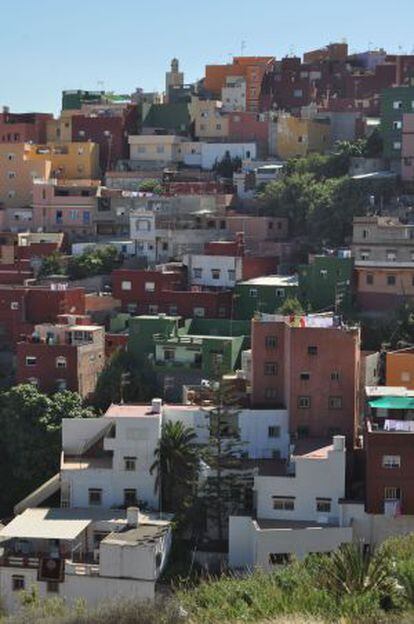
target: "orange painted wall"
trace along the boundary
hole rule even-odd
[[[386,358],[386,386],[403,386],[414,391],[414,350],[411,351],[407,351],[396,353],[387,353]]]

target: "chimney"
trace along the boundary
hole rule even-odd
[[[140,512],[138,507],[128,507],[126,511],[127,525],[130,527],[138,527],[140,523]]]
[[[333,437],[333,450],[335,451],[344,452],[345,450],[345,436],[339,435],[337,435]]]
[[[155,398],[151,400],[152,409],[152,413],[159,414],[161,413],[162,401],[163,400],[159,398]]]

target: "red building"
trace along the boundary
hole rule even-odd
[[[47,140],[47,134],[46,130],[47,122],[53,118],[53,114],[37,113],[25,113],[21,114],[9,112],[8,108],[4,106],[2,114],[0,112],[0,143],[18,143],[29,142],[45,144]]]
[[[177,315],[189,318],[196,316],[211,318],[226,318],[230,316],[232,304],[232,291],[210,291],[199,288],[187,290],[187,280],[185,271],[169,271],[122,269],[117,269],[112,274],[113,297],[121,301],[121,309],[136,314],[149,314],[166,313],[170,315]]]
[[[248,112],[231,112],[227,114],[229,126],[228,140],[236,142],[257,142],[258,154],[261,158],[267,156],[269,137],[269,120],[267,115]]]
[[[119,159],[129,159],[128,134],[133,134],[137,132],[137,109],[136,105],[130,105],[122,110],[122,114],[116,114],[104,111],[100,114],[96,115],[74,115],[72,118],[72,141],[90,141],[99,144],[100,165],[102,172],[112,168]]]
[[[360,329],[333,325],[333,318],[304,317],[300,320],[280,317],[276,320],[253,319],[252,324],[252,403],[256,406],[276,406],[288,409],[291,434],[315,437],[329,437],[337,433],[346,435],[350,443],[354,442],[359,416],[360,342]]]
[[[51,287],[12,285],[0,285],[0,346],[10,345],[13,349],[20,336],[32,333],[35,324],[47,322],[55,322],[60,314],[85,314],[85,292],[83,288],[55,289]]]
[[[95,390],[97,379],[105,364],[105,331],[103,327],[85,324],[82,318],[80,324],[76,323],[76,317],[63,319],[69,322],[56,324],[40,324],[35,326],[33,333],[24,340],[17,343],[17,366],[16,377],[17,383],[32,383],[38,386],[40,390],[47,393],[65,390],[77,392],[84,398],[90,396]]]

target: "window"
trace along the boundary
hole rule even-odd
[[[272,565],[284,565],[290,563],[291,559],[291,554],[289,553],[270,553],[269,556],[269,564]]]
[[[393,130],[401,130],[402,128],[402,121],[398,120],[399,121],[393,121]]]
[[[269,335],[265,337],[265,347],[268,349],[273,349],[277,347],[277,337],[273,335]]]
[[[316,511],[322,513],[330,513],[331,511],[331,499],[329,498],[316,498]]]
[[[7,159],[10,161],[13,161],[15,157],[14,153],[10,153],[7,155]]]
[[[342,407],[342,397],[340,396],[330,396],[329,399],[329,408],[332,409],[341,409]]]
[[[14,301],[10,303],[10,309],[13,310],[18,310],[19,308],[19,303],[20,302]]]
[[[387,285],[395,285],[396,283],[396,279],[395,275],[388,275],[387,278]]]
[[[401,466],[401,457],[398,455],[384,455],[382,458],[382,467],[391,469],[396,468],[400,468]]]
[[[264,395],[266,400],[273,400],[277,398],[277,390],[274,388],[266,387],[265,390]]]
[[[300,375],[300,380],[305,381],[309,380],[310,378],[310,373],[308,372],[301,372]]]
[[[398,487],[388,486],[384,488],[384,500],[401,500],[401,489]]]
[[[37,358],[34,356],[26,356],[26,366],[35,366],[37,362]]]
[[[370,285],[374,284],[374,275],[372,273],[368,273],[366,277],[366,283]]]
[[[100,506],[102,503],[102,489],[92,488],[91,487],[88,491],[89,503],[90,506]]]
[[[277,288],[276,291],[276,297],[281,298],[283,298],[285,295],[285,290],[282,288]]]
[[[249,290],[249,296],[255,298],[258,296],[258,290],[256,288],[252,288],[250,289]]]
[[[196,279],[201,279],[202,277],[202,268],[194,268],[193,271],[193,277]]]
[[[225,306],[220,306],[218,309],[218,316],[219,318],[223,318],[226,317],[227,309]]]
[[[397,110],[402,109],[403,103],[402,101],[393,101],[393,109]]]
[[[124,505],[125,507],[132,506],[137,504],[137,496],[136,489],[124,489]]]
[[[16,173],[12,171],[9,171],[7,175],[8,179],[15,179],[16,177]]]
[[[178,309],[177,305],[173,304],[169,306],[169,314],[174,316],[178,314]]]
[[[317,346],[311,346],[313,345],[309,346],[308,345],[307,353],[308,351],[308,355],[317,355],[318,351],[318,350]]]
[[[131,291],[132,289],[132,282],[130,281],[122,281],[121,285],[121,289],[125,291]]]
[[[66,357],[62,356],[58,356],[56,359],[56,368],[61,368],[59,369],[66,368],[67,366],[67,361]]]
[[[401,373],[401,381],[404,382],[410,382],[411,378],[411,376],[409,372],[407,371],[405,371]]]
[[[12,589],[13,591],[17,591],[24,590],[25,588],[25,577],[22,575],[12,575]]]
[[[146,146],[139,145],[141,146],[138,146],[137,152],[140,154],[146,153]]]
[[[303,141],[303,136],[299,135],[297,139],[298,143],[302,143]]]
[[[216,130],[221,130],[221,124],[216,124]]]
[[[153,282],[145,282],[145,286],[144,288],[146,292],[154,292],[155,290],[155,283]]]
[[[59,583],[56,581],[47,581],[46,589],[48,593],[59,593]]]
[[[361,260],[369,260],[370,256],[370,249],[363,249],[365,250],[361,250],[360,255]]]
[[[156,304],[149,304],[148,306],[148,310],[149,314],[157,314],[158,312],[158,305]]]
[[[135,471],[136,469],[136,457],[132,457],[126,456],[128,457],[124,457],[124,470],[127,471]]]
[[[205,308],[203,307],[194,307],[193,312],[193,316],[196,317],[201,318],[205,316]]]
[[[275,376],[277,373],[277,363],[275,362],[265,362],[264,367],[264,374],[267,375]]]
[[[293,93],[294,97],[297,98],[301,98],[303,94],[303,93],[302,89],[295,89]]]
[[[368,230],[364,229],[362,233],[362,237],[365,239],[368,238],[368,232],[369,234]]]
[[[400,150],[401,148],[401,141],[394,141],[393,144],[393,149],[396,150]]]
[[[311,407],[311,397],[309,396],[299,396],[298,399],[298,408],[303,409],[307,409]]]
[[[333,381],[339,381],[340,375],[338,371],[332,371],[330,377],[332,382]]]
[[[293,497],[285,497],[273,496],[273,508],[274,510],[278,510],[293,511],[294,509],[294,504],[295,498]]]
[[[78,132],[78,136],[83,137],[85,136],[85,131],[83,130],[79,130]]]
[[[269,426],[268,429],[268,437],[271,438],[279,438],[280,436],[280,426]]]
[[[228,279],[231,281],[235,281],[236,275],[236,273],[234,269],[229,269],[228,272]]]
[[[8,190],[8,198],[10,199],[14,197],[16,193],[14,190],[10,190],[9,192]]]
[[[220,269],[212,269],[211,271],[212,279],[220,279]]]

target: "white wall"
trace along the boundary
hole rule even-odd
[[[252,518],[248,516],[229,516],[229,549],[228,560],[230,568],[241,568],[245,567],[253,569],[256,563],[256,530],[255,532]]]
[[[338,499],[343,498],[345,494],[345,451],[329,451],[327,459],[317,459],[302,457],[295,458],[296,472],[295,476],[270,477],[266,476],[255,477],[255,489],[257,493],[257,517],[265,519],[282,519],[291,520],[320,521],[321,517],[326,517],[331,521],[339,522],[340,512]],[[286,496],[295,497],[295,503],[294,510],[273,510],[273,496]],[[331,513],[317,513],[316,508],[316,500],[318,498],[331,498]]]
[[[188,268],[189,281],[193,285],[198,285],[227,288],[233,288],[238,280],[242,280],[242,266],[243,258],[235,256],[225,256],[201,254],[193,254],[183,256],[183,262]],[[220,269],[220,276],[218,280],[212,277],[212,269]],[[196,277],[193,270],[197,268],[202,270],[201,277]],[[229,276],[229,271],[233,272],[234,277]]]
[[[201,149],[201,167],[205,170],[211,170],[217,159],[219,162],[228,151],[232,158],[238,157],[244,159],[254,160],[256,157],[256,143],[207,143],[203,142]]]

